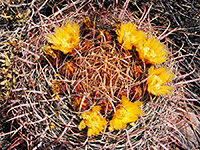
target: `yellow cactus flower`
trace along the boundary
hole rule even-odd
[[[110,125],[109,130],[112,131],[115,129],[118,130],[126,128],[126,126],[128,123],[133,124],[137,120],[139,115],[144,115],[144,113],[140,108],[140,106],[143,104],[139,101],[134,102],[130,102],[128,98],[124,96],[122,96],[122,99],[120,105],[117,106],[116,111],[116,112],[113,117],[111,121],[110,120]]]
[[[133,46],[136,46],[139,42],[145,38],[145,34],[141,31],[136,30],[136,25],[129,22],[130,23],[122,24],[120,28],[120,29],[117,30],[116,33],[118,36],[118,40],[120,44],[123,43],[123,48],[126,50],[131,50]]]
[[[71,51],[75,48],[78,48],[79,40],[79,34],[80,36],[79,29],[79,25],[75,23],[73,23],[69,22],[65,24],[65,26],[60,27],[56,27],[55,29],[55,33],[53,35],[49,34],[47,38],[48,42],[54,44],[50,47],[53,49],[62,51],[65,55],[66,54],[69,52],[73,52]]]
[[[79,128],[78,126],[79,130],[80,130],[84,129],[87,125],[88,127],[88,129],[87,136],[98,135],[99,133],[100,132],[105,128],[107,123],[106,119],[102,117],[99,113],[99,112],[101,109],[101,107],[99,106],[94,106],[94,107],[91,111],[83,113],[82,115],[81,113],[81,118],[83,118],[83,119],[80,123]]]
[[[171,82],[175,75],[171,72],[169,72],[169,69],[166,69],[162,67],[158,68],[158,69],[152,66],[152,67],[149,68],[148,75],[149,78],[147,80],[148,90],[147,88],[148,92],[149,92],[153,94],[158,96],[159,95],[171,94],[171,91],[175,88],[173,88],[169,86],[165,86],[165,85],[167,82]]]
[[[148,64],[160,64],[164,62],[166,62],[167,58],[168,57],[166,57],[168,53],[165,49],[164,51],[165,45],[158,40],[153,37],[152,38],[148,38],[139,43],[139,44],[136,49],[138,52],[139,56],[141,60],[146,62]]]

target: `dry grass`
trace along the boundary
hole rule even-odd
[[[43,1],[39,2],[31,1],[28,3],[20,0],[18,1],[5,1],[1,2],[1,19],[2,25],[0,30],[1,38],[0,62],[1,66],[0,72],[0,84],[1,88],[0,95],[0,115],[1,119],[0,134],[0,146],[4,149],[81,149],[176,149],[197,149],[200,141],[199,90],[199,51],[198,42],[189,36],[198,37],[199,30],[194,31],[188,27],[179,22],[177,13],[170,15],[170,9],[175,9],[170,1],[165,4],[157,5],[143,4],[140,0],[136,3],[120,2],[118,4],[114,1],[109,3],[86,1],[63,2]],[[113,39],[116,38],[115,31],[116,25],[121,21],[132,21],[137,23],[143,31],[148,31],[158,36],[167,43],[170,53],[170,60],[167,66],[172,67],[176,77],[173,82],[175,89],[173,96],[155,97],[150,96],[145,92],[146,86],[144,83],[145,76],[136,76],[134,68],[139,64],[144,74],[146,66],[126,52],[116,48],[118,44],[113,44]],[[142,87],[143,95],[138,97],[145,103],[143,109],[146,114],[137,121],[134,127],[128,126],[125,130],[110,132],[106,131],[101,135],[90,138],[86,136],[86,129],[80,132],[77,127],[81,120],[79,117],[82,110],[73,105],[73,99],[77,97],[82,99],[83,107],[90,108],[97,103],[109,101],[112,106],[116,105],[123,90],[127,92],[129,97],[134,101],[137,97],[137,93],[132,95],[130,87],[134,86]],[[82,37],[81,42],[88,38],[88,43],[80,42],[80,48],[70,55],[66,56],[58,52],[55,59],[44,53],[43,46],[48,44],[45,38],[47,34],[53,31],[54,27],[63,25],[67,19],[75,21],[83,27],[86,31],[81,33]],[[62,73],[62,67],[69,61],[75,64],[73,72]],[[82,20],[88,16],[92,21],[89,28],[83,26]],[[100,29],[107,29],[110,33],[112,39],[105,33],[100,36]],[[184,7],[189,9],[190,3],[179,3],[180,8]],[[104,111],[104,116],[110,116],[108,108]],[[171,33],[174,29],[179,28],[176,32]],[[194,8],[194,13],[197,6],[190,6]],[[60,98],[54,97],[56,93]],[[168,16],[170,21],[165,21]],[[198,23],[195,28],[199,29]],[[157,18],[158,13],[162,15]],[[171,35],[166,38],[169,32]]]

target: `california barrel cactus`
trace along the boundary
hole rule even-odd
[[[3,149],[104,149],[162,149],[189,148],[194,149],[198,148],[199,132],[199,112],[198,99],[187,87],[190,82],[199,82],[199,78],[188,81],[186,77],[193,73],[183,73],[180,66],[181,62],[187,54],[183,56],[181,52],[172,48],[174,43],[169,36],[178,32],[178,28],[171,28],[165,24],[160,25],[158,19],[151,16],[151,11],[153,4],[148,7],[140,7],[135,3],[127,1],[101,1],[76,1],[58,2],[53,4],[45,1],[27,4],[29,12],[24,12],[18,23],[23,26],[3,44],[1,76],[7,79],[0,82],[5,93],[1,93],[2,100],[1,105],[2,126],[1,136]],[[51,15],[45,15],[42,11],[47,8],[46,3],[52,7]]]

